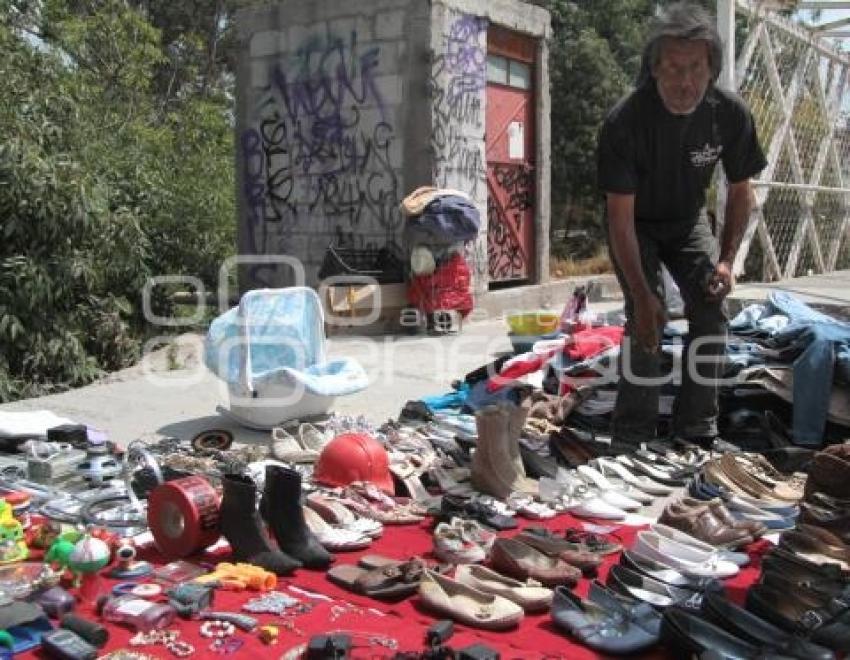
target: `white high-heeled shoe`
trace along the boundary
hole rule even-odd
[[[664,467],[647,463],[636,458],[634,459],[624,455],[616,456],[616,460],[626,467],[643,473],[647,476],[655,481],[662,482],[669,481],[672,476],[672,468],[666,470]]]
[[[568,512],[575,516],[580,517],[600,518],[610,520],[622,520],[626,518],[626,512],[610,504],[597,495],[581,482],[570,486],[564,482],[544,477],[540,479],[540,498],[558,511]]]
[[[613,492],[635,501],[642,505],[647,505],[652,503],[654,498],[645,492],[634,488],[625,482],[619,479],[609,479],[593,466],[591,464],[579,466],[577,470],[580,476],[584,479],[589,481],[603,492]]]
[[[633,473],[623,464],[607,457],[599,457],[595,461],[603,474],[614,474],[627,483],[642,491],[652,495],[661,496],[667,495],[673,492],[672,488],[653,480],[649,477],[644,475],[637,475]]]
[[[613,506],[628,512],[640,510],[641,504],[636,500],[631,498],[616,490],[597,472],[584,466],[580,466],[572,478],[588,487],[594,487],[597,496]],[[593,472],[603,485],[598,484],[589,476],[585,476],[588,471]]]

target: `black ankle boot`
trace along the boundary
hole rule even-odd
[[[301,501],[301,477],[297,471],[286,467],[270,465],[266,467],[265,487],[260,506],[260,511],[268,524],[282,552],[286,553],[298,559],[305,567],[321,569],[328,567],[334,557],[326,550],[308,528],[303,513]]]
[[[288,575],[302,564],[292,557],[273,549],[263,531],[263,524],[256,508],[256,486],[251,478],[229,473],[223,477],[223,495],[220,508],[220,528],[231,547],[234,559],[238,561],[250,563],[261,567],[278,575]]]

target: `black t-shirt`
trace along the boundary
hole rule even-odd
[[[734,93],[711,86],[699,106],[690,115],[674,115],[667,110],[658,94],[655,83],[651,81],[622,99],[609,113],[599,134],[598,157],[598,183],[603,192],[635,194],[635,218],[641,221],[693,221],[705,204],[705,191],[709,185],[716,161],[720,158],[729,182],[738,182],[754,176],[767,165],[757,137],[752,115],[742,99]]]

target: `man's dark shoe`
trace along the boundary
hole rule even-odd
[[[758,647],[704,620],[699,613],[693,613],[677,607],[672,607],[664,610],[661,626],[661,641],[672,652],[671,657],[682,658],[703,658],[708,651],[713,655],[707,656],[727,659],[768,658]]]
[[[527,476],[533,479],[539,479],[543,477],[555,479],[557,474],[557,462],[552,457],[545,457],[533,450],[527,447],[520,442],[519,445],[520,454]]]
[[[790,632],[801,632],[813,642],[839,652],[847,652],[850,648],[850,604],[842,601],[817,601],[795,592],[784,591],[765,584],[756,584],[749,589],[746,602],[747,609],[781,628]]]
[[[736,636],[754,645],[779,652],[783,655],[801,660],[833,660],[835,656],[830,650],[807,641],[776,626],[747,610],[733,603],[720,593],[708,593],[704,598],[702,604],[702,613],[708,620]]]

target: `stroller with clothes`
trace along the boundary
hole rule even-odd
[[[404,242],[410,250],[410,265],[411,275],[408,285],[408,300],[411,305],[402,315],[402,325],[416,331],[420,325],[421,315],[425,315],[427,329],[438,334],[458,331],[462,319],[472,311],[474,304],[472,292],[472,275],[465,256],[465,245],[476,239],[480,226],[479,212],[467,194],[456,190],[421,187],[410,194],[401,202],[401,209],[406,218],[404,229]]]
[[[265,289],[250,291],[243,295],[238,306],[217,317],[210,326],[205,343],[205,363],[228,387],[229,409],[218,407],[219,412],[250,428],[269,429],[287,420],[307,418],[329,412],[336,398],[363,390],[368,386],[368,377],[360,364],[349,357],[327,361],[323,310],[317,294],[312,288],[292,287],[283,289]]]

